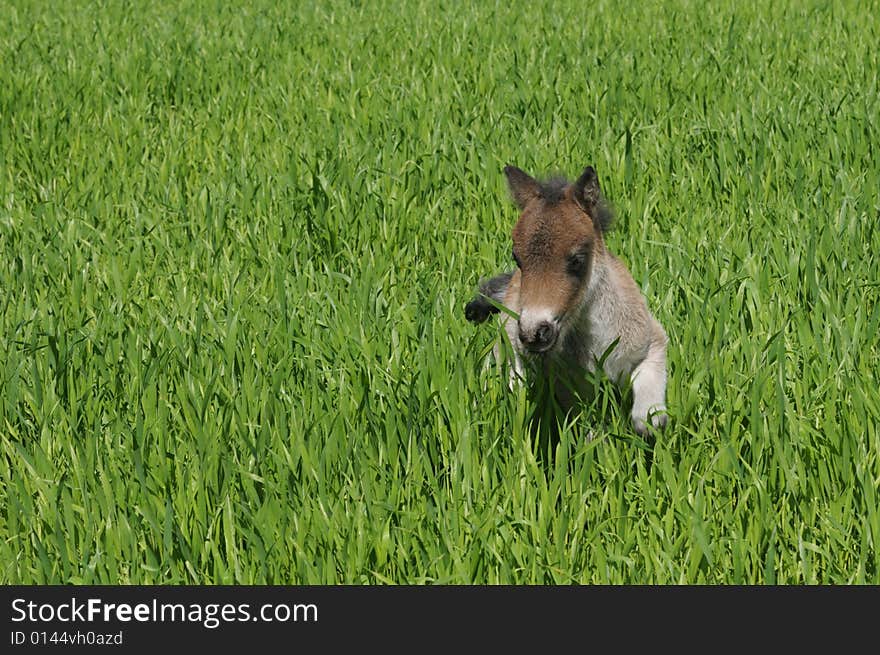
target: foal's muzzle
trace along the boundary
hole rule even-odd
[[[520,322],[518,328],[518,336],[525,348],[534,353],[542,353],[547,351],[553,347],[559,335],[559,328],[557,322],[546,321],[542,321],[533,325],[526,327]]]

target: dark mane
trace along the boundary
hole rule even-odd
[[[556,175],[551,177],[544,181],[539,181],[539,197],[547,203],[551,205],[556,204],[563,200],[565,192],[570,183],[565,177]],[[612,210],[603,196],[601,195],[593,218],[596,225],[603,234],[611,228],[614,219],[614,215]]]
[[[565,190],[569,186],[570,182],[565,178],[561,176],[554,176],[545,181],[539,182],[539,195],[543,200],[549,204],[555,204],[559,202],[563,199]]]

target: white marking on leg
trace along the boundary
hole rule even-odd
[[[665,360],[665,344],[656,343],[651,345],[645,358],[633,371],[631,377],[633,396],[632,420],[635,430],[642,435],[647,434],[647,424],[649,417],[654,428],[664,428],[667,422],[665,396],[667,378]]]
[[[517,321],[505,317],[504,326],[508,343],[496,343],[494,350],[495,352],[496,361],[500,364],[506,359],[510,360],[506,362],[508,365],[508,386],[511,391],[515,391],[518,384],[522,383],[524,376],[524,369],[520,354],[522,349],[522,345],[518,337]],[[501,351],[511,354],[509,358],[505,358]]]
[[[512,365],[508,370],[508,387],[511,392],[515,391],[518,385],[522,384],[524,377],[524,373],[522,361],[518,353],[514,352]]]

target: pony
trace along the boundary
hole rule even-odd
[[[569,410],[590,392],[587,373],[600,369],[621,388],[631,384],[633,402],[630,416],[634,430],[644,438],[651,428],[666,428],[666,353],[668,338],[661,324],[653,317],[639,288],[624,264],[607,249],[604,238],[613,217],[602,195],[596,171],[589,165],[573,184],[561,177],[540,182],[515,166],[506,166],[504,171],[513,200],[521,212],[512,232],[512,254],[516,269],[479,282],[479,293],[465,307],[465,318],[478,325],[499,312],[514,353],[509,382],[511,388],[525,377],[525,371],[563,382],[553,388],[559,406]],[[495,344],[495,357],[500,360],[499,344]]]

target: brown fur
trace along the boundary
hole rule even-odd
[[[512,232],[513,248],[522,263],[521,283],[517,304],[522,305],[542,304],[553,309],[558,316],[563,316],[575,303],[588,277],[579,280],[566,273],[566,259],[571,255],[583,253],[591,260],[604,250],[601,232],[595,229],[593,223],[574,199],[570,186],[559,202],[549,202],[537,197],[527,205]]]

